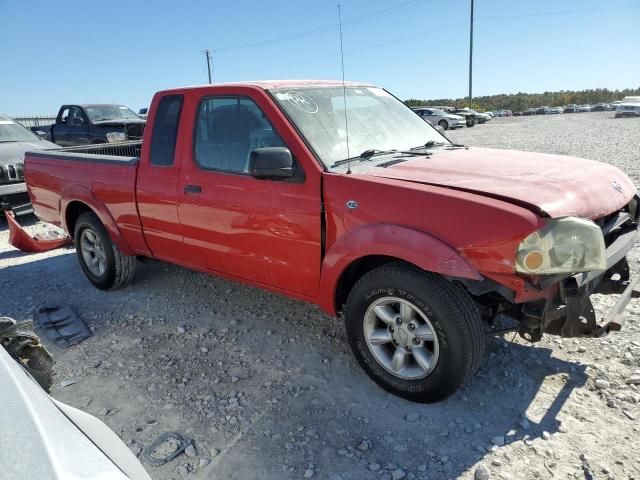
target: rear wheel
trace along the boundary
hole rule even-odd
[[[437,123],[445,130],[447,130],[449,129],[449,125],[447,121],[445,120],[441,120]]]
[[[484,350],[484,335],[479,313],[473,301],[461,287],[434,274],[425,272],[401,263],[394,263],[375,269],[361,278],[350,292],[345,309],[347,335],[352,349],[358,361],[370,378],[387,391],[412,401],[430,403],[445,399],[465,384],[479,366]]]
[[[106,230],[98,218],[94,213],[87,212],[80,215],[75,225],[74,238],[76,249],[81,268],[89,280],[97,287],[104,290],[115,289],[122,287],[131,283],[135,274],[136,257],[124,255],[111,240]]]

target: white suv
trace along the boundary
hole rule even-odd
[[[615,117],[640,116],[640,96],[627,96],[617,105],[616,110]]]

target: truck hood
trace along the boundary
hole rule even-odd
[[[378,167],[370,169],[367,174],[379,177],[439,186],[483,195],[521,205],[541,215],[552,217],[575,216],[594,219],[607,215],[621,208],[631,201],[636,192],[634,184],[622,171],[605,163],[566,156],[517,151],[479,148],[447,150],[436,150],[431,157],[417,157],[386,168]]]
[[[36,150],[48,150],[61,148],[59,146],[44,140],[35,140],[32,142],[6,142],[0,143],[0,166],[5,165],[10,165],[24,162],[24,152]]]

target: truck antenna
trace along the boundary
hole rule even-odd
[[[338,6],[339,25],[340,43],[341,67],[344,110],[345,132],[346,137],[347,159],[347,174],[351,174],[350,161],[349,135],[348,128],[348,123],[347,106],[346,93],[345,78],[344,65],[343,42],[342,28],[341,11],[341,7],[339,3]]]

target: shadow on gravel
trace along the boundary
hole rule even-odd
[[[0,252],[0,260],[16,258],[23,257],[31,254],[27,253],[26,253],[19,250],[9,250],[8,251]]]
[[[525,347],[498,338],[489,340],[490,352],[482,370],[465,389],[445,402],[431,405],[414,404],[382,392],[361,372],[354,372],[350,365],[332,367],[327,384],[319,384],[295,399],[290,399],[252,425],[250,430],[195,478],[257,479],[272,478],[301,478],[310,463],[318,477],[340,480],[378,478],[381,471],[393,472],[400,469],[412,479],[455,479],[466,473],[472,479],[474,466],[480,461],[490,462],[492,441],[502,445],[537,439],[544,432],[555,434],[562,430],[557,417],[574,389],[586,384],[586,375],[582,366],[552,358],[550,349]],[[306,377],[307,388],[314,382]],[[526,411],[527,422],[522,418]]]
[[[108,356],[115,339],[123,345],[138,337],[149,365],[162,365],[169,350],[153,346],[171,345],[170,354],[178,369],[173,375],[180,377],[189,364],[200,380],[183,385],[178,397],[186,400],[173,404],[171,413],[181,419],[180,427],[199,442],[204,440],[221,451],[206,468],[190,467],[196,478],[257,479],[300,479],[309,468],[315,478],[342,479],[390,478],[390,472],[401,468],[410,479],[457,479],[481,460],[492,461],[491,443],[509,444],[562,431],[558,416],[573,391],[586,383],[585,366],[552,357],[552,349],[529,346],[501,337],[488,337],[486,357],[478,373],[467,386],[447,401],[430,405],[414,404],[390,395],[376,386],[358,367],[351,354],[340,322],[332,319],[305,304],[236,283],[156,262],[139,266],[139,273],[133,286],[118,292],[99,292],[82,277],[75,258],[67,255],[6,267],[2,279],[33,299],[30,307],[15,299],[0,313],[20,319],[34,307],[49,303],[68,304],[97,331],[92,340],[75,347],[79,353],[96,351]],[[231,425],[224,415],[204,416],[209,410],[197,410],[197,393],[206,390],[224,399],[244,390],[253,403],[245,405],[246,413]],[[145,388],[153,379],[154,370],[132,370],[127,397],[139,399],[125,407],[141,418],[158,399]],[[85,376],[80,381],[98,408],[102,390],[119,381],[112,370],[96,370],[102,377]],[[229,364],[243,364],[247,380],[212,382],[212,378]],[[285,379],[269,387],[262,386],[261,372],[276,368]],[[160,471],[148,466],[153,478],[172,478],[180,461]],[[130,431],[132,420],[127,416],[119,427],[125,436],[137,434]],[[163,425],[163,409],[155,433],[176,425]],[[73,356],[60,358],[65,368],[80,368],[68,363]],[[207,356],[195,355],[200,346],[209,348]],[[177,327],[187,325],[187,335],[176,335]],[[221,344],[238,346],[220,352]],[[138,441],[147,442],[149,433]],[[161,318],[152,325],[147,320]],[[169,388],[179,391],[174,382]]]

